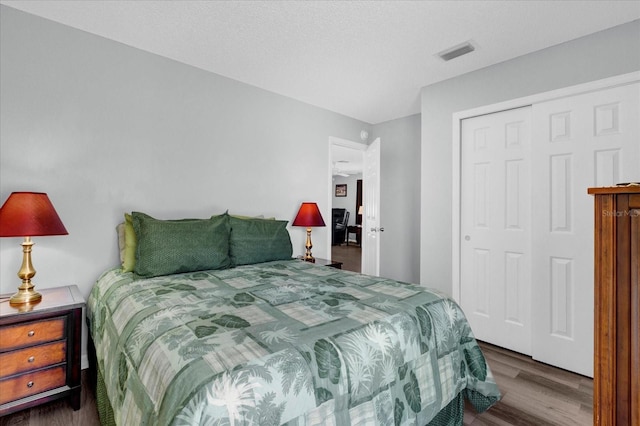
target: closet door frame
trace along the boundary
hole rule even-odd
[[[537,103],[624,85],[640,81],[640,71],[630,73],[555,90],[471,109],[454,113],[452,117],[452,240],[452,297],[459,303],[461,296],[461,276],[460,272],[461,258],[461,247],[460,243],[461,233],[461,213],[460,209],[461,203],[461,130],[462,120],[473,117],[532,105]]]

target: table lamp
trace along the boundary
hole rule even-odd
[[[325,223],[323,219],[316,203],[308,202],[303,202],[292,224],[294,226],[307,227],[307,234],[305,248],[306,246],[306,252],[304,258],[305,261],[314,262],[315,260],[311,252],[312,245],[311,238],[311,227],[324,227]]]
[[[18,288],[18,292],[10,298],[10,305],[34,304],[39,302],[42,298],[41,294],[34,290],[34,285],[31,281],[36,273],[31,261],[31,253],[33,244],[31,236],[67,235],[68,233],[48,197],[46,193],[24,192],[13,192],[5,202],[0,211],[0,237],[24,237],[23,248],[23,258],[21,267],[17,275],[22,279],[22,283]]]

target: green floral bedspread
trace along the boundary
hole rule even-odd
[[[422,287],[293,260],[243,266],[231,269],[140,279],[116,269],[106,271],[93,288],[88,303],[88,317],[100,372],[104,379],[116,422],[121,425],[197,425],[321,425],[426,425],[461,392],[482,412],[499,399],[499,391],[464,316],[455,302]]]

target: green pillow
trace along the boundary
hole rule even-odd
[[[123,255],[122,266],[123,272],[133,272],[135,267],[136,255],[136,250],[137,246],[136,235],[133,227],[132,218],[131,214],[125,213],[124,232],[124,251]]]
[[[271,217],[265,218],[264,215],[252,216],[240,215],[234,214],[230,214],[230,216],[239,219],[260,219],[269,220],[273,220],[277,219],[275,217]]]
[[[230,216],[229,221],[231,226],[230,241],[230,255],[233,266],[258,263],[276,260],[284,260],[292,258],[292,246],[289,234],[286,228],[287,221],[258,219],[241,219]]]
[[[239,219],[261,219],[264,217],[260,216],[250,216],[242,215],[230,214],[230,216]]]
[[[230,267],[231,263],[229,256],[229,216],[225,214],[206,219],[159,220],[140,212],[132,212],[132,221],[137,241],[134,272],[141,276],[150,277],[203,270],[222,269]]]

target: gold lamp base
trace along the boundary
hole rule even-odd
[[[306,252],[303,259],[308,262],[315,262],[315,258],[312,255],[311,248],[312,250],[311,233],[311,228],[307,228],[307,235],[305,247],[306,248]]]
[[[10,299],[10,305],[36,304],[41,301],[42,295],[38,292],[33,289],[32,285],[30,289],[23,289],[19,287],[19,289]]]
[[[35,304],[41,301],[42,295],[38,292],[34,290],[34,285],[30,280],[35,276],[36,272],[31,261],[31,254],[33,243],[30,237],[25,237],[23,243],[21,244],[23,248],[23,259],[21,267],[17,275],[22,279],[22,283],[18,288],[18,292],[13,295],[10,299],[10,305],[14,305]]]

